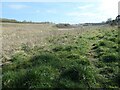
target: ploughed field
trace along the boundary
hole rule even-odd
[[[29,89],[34,88],[86,88],[119,88],[120,77],[119,70],[119,63],[120,57],[118,53],[119,51],[119,47],[120,41],[118,37],[118,28],[109,26],[82,26],[74,28],[58,28],[53,24],[33,24],[7,23],[3,23],[2,26],[2,62],[2,66],[1,64],[3,74],[2,81],[3,88],[25,88]]]

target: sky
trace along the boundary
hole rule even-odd
[[[115,19],[115,18],[118,14],[118,1],[120,0],[97,0],[89,1],[81,0],[78,2],[2,2],[2,18],[17,19],[15,20],[24,21],[22,20],[38,22],[43,22],[47,21],[55,23],[68,23],[72,24],[85,23],[95,23],[105,21],[109,18]]]

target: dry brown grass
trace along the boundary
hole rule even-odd
[[[37,46],[35,45],[40,46],[47,45],[46,38],[52,37],[53,36],[57,36],[61,35],[65,33],[69,33],[74,34],[79,32],[75,32],[79,30],[77,29],[76,31],[72,30],[67,29],[69,30],[64,29],[66,30],[62,29],[64,30],[59,30],[51,24],[21,24],[17,23],[19,24],[13,23],[3,23],[2,26],[2,46],[3,54],[8,55],[9,55],[20,49],[20,48],[23,43],[26,44],[27,44],[32,47]]]
[[[15,51],[20,50],[22,44],[26,44],[32,47],[37,46],[35,45],[40,46],[46,46],[50,45],[46,42],[46,38],[50,38],[56,36],[61,36],[65,34],[74,35],[81,34],[85,31],[94,29],[90,27],[86,27],[70,28],[67,29],[65,28],[60,29],[53,26],[55,25],[51,24],[28,24],[12,23],[2,23],[2,51],[3,55],[10,55],[14,53]]]

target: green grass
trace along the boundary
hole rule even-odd
[[[87,88],[119,88],[119,62],[120,58],[118,52],[118,40],[117,29],[107,29],[106,28],[102,29],[89,31],[86,32],[81,35],[78,34],[78,36],[74,35],[64,34],[66,35],[53,37],[52,38],[48,40],[49,44],[49,49],[44,47],[37,47],[31,48],[28,46],[23,44],[21,49],[20,52],[17,52],[11,56],[11,64],[5,65],[3,67],[3,88],[20,88],[20,87],[28,89],[35,88]],[[95,34],[92,33],[94,32]]]

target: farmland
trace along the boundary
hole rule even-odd
[[[2,82],[3,88],[24,88],[28,89],[35,88],[119,88],[120,77],[119,72],[119,61],[120,57],[118,53],[119,51],[119,47],[120,41],[118,37],[118,30],[117,26],[112,27],[108,25],[90,26],[80,26],[76,28],[59,28],[54,25],[56,24],[36,24],[28,23],[24,24],[20,23],[2,23],[2,59],[3,79],[2,77],[3,83]]]

